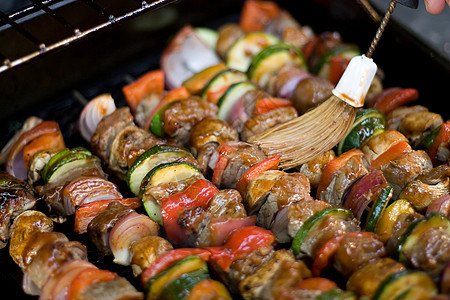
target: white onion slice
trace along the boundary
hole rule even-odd
[[[110,232],[109,241],[110,247],[113,254],[115,263],[128,266],[131,263],[132,255],[131,247],[133,243],[147,236],[158,235],[159,229],[159,225],[147,216],[133,211],[122,218],[118,221]]]
[[[95,131],[98,124],[104,116],[108,115],[115,111],[116,107],[114,101],[114,100],[110,94],[103,94],[91,100],[84,108],[80,116],[79,121],[79,125],[81,134],[85,140],[89,142],[92,136]]]

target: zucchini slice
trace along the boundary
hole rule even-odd
[[[210,48],[214,50],[216,49],[217,39],[218,41],[218,35],[217,31],[214,30],[209,28],[203,27],[197,27],[195,28],[194,29],[195,33],[200,39],[200,40]]]
[[[430,299],[437,294],[437,287],[429,276],[424,272],[412,270],[405,270],[388,276],[378,287],[373,298],[375,300],[407,299]],[[405,298],[407,294],[409,296]]]
[[[423,218],[416,221],[410,225],[406,231],[401,237],[396,246],[394,250],[394,255],[401,263],[405,263],[408,260],[402,252],[407,251],[413,247],[416,242],[420,239],[423,233],[431,228],[436,227],[442,227],[450,236],[450,220],[446,217],[442,215],[437,212],[434,212],[429,214]]]
[[[161,293],[161,298],[169,300],[183,300],[187,298],[194,287],[201,282],[210,278],[208,273],[201,270],[197,270],[192,272],[182,274],[181,276],[167,284],[163,289]]]
[[[44,180],[46,183],[49,175],[48,173],[53,166],[61,159],[66,156],[77,152],[81,153],[85,153],[89,155],[93,155],[90,151],[85,148],[81,147],[71,149],[67,148],[60,151],[53,155],[43,168],[41,172],[41,176]]]
[[[315,298],[315,300],[356,300],[357,298],[355,294],[353,292],[349,291],[344,291],[340,289],[336,288],[333,288],[323,293]]]
[[[403,199],[400,199],[395,201],[391,204],[384,210],[377,223],[375,233],[379,236],[380,240],[384,243],[389,239],[392,234],[394,225],[399,215],[403,213],[414,213],[414,209],[412,205],[407,201]]]
[[[278,38],[271,34],[263,32],[252,32],[247,34],[239,39],[231,46],[227,52],[226,58],[226,62],[227,66],[243,72],[247,72],[248,68],[253,57],[263,49],[271,45],[277,44],[280,42]]]
[[[216,74],[207,84],[204,89],[202,93],[202,98],[210,102],[214,103],[218,103],[220,98],[232,84],[243,81],[247,81],[247,75],[243,72],[232,69],[226,69]]]
[[[334,207],[330,207],[315,213],[315,214],[308,218],[300,228],[297,233],[292,243],[291,248],[293,252],[296,256],[301,254],[301,246],[306,240],[309,235],[314,232],[314,231],[326,217],[331,215],[335,217],[340,219],[344,219],[353,218],[352,212],[346,209],[342,208]]]
[[[128,186],[133,194],[137,196],[139,192],[142,180],[148,172],[158,165],[174,161],[181,157],[188,156],[192,155],[188,152],[176,147],[165,145],[156,145],[145,152],[138,157],[132,165],[129,170],[126,177],[126,181]]]
[[[306,60],[302,54],[293,46],[286,44],[275,44],[265,48],[255,55],[251,61],[247,72],[250,79],[264,89],[266,86],[271,76],[276,74],[284,65],[288,63],[299,66],[306,70],[307,70]]]
[[[430,147],[434,141],[440,130],[442,126],[442,124],[434,129],[421,140],[417,148],[417,150],[423,150],[427,151]]]
[[[354,148],[360,149],[363,144],[371,137],[377,134],[381,133],[385,131],[386,123],[386,119],[384,115],[379,111],[373,108],[369,108],[358,111],[353,125],[351,129],[347,135],[340,141],[337,147],[337,151],[338,155],[339,155]]]
[[[234,107],[244,94],[245,94],[249,91],[257,89],[257,86],[247,81],[241,81],[243,82],[238,82],[231,85],[221,97],[218,102],[219,111],[218,114],[219,119],[224,120],[227,122]]]
[[[365,227],[365,231],[374,232],[375,232],[376,227],[379,220],[389,201],[392,197],[393,193],[393,187],[389,184],[384,188],[383,188],[379,196],[373,205],[369,213]]]
[[[196,277],[201,277],[206,276],[205,280],[208,275],[208,269],[206,263],[202,259],[195,255],[191,255],[184,258],[180,260],[176,263],[167,269],[158,273],[154,277],[150,279],[146,285],[145,290],[147,293],[147,299],[156,299],[161,296],[161,294],[167,285],[181,277],[182,275],[187,273],[196,272]]]
[[[219,63],[219,64],[209,67],[195,74],[189,78],[185,80],[182,84],[192,95],[200,95],[207,83],[218,73],[227,69],[224,63]]]
[[[163,137],[164,135],[164,130],[165,112],[170,106],[177,102],[178,101],[174,101],[169,103],[168,103],[163,106],[156,112],[151,121],[148,130],[154,134],[159,137]]]

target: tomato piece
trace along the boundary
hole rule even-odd
[[[157,114],[159,110],[165,106],[165,105],[178,100],[183,99],[184,99],[190,96],[190,94],[187,89],[183,86],[179,87],[171,90],[166,94],[164,96],[157,105],[147,118],[144,128],[148,129],[152,121],[153,117]]]
[[[256,101],[255,108],[253,114],[254,115],[258,115],[263,114],[277,108],[283,107],[287,107],[292,106],[292,101],[286,99],[280,98],[263,98],[265,99],[260,99]]]
[[[33,140],[23,148],[23,155],[24,163],[26,170],[28,170],[29,161],[33,155],[37,152],[41,150],[50,149],[56,149],[61,150],[66,148],[64,140],[61,131],[54,132],[42,135]]]
[[[74,227],[74,231],[79,234],[87,233],[87,228],[89,223],[93,219],[99,214],[104,211],[111,202],[116,201],[130,208],[135,209],[142,205],[141,201],[137,198],[124,198],[120,199],[116,199],[100,200],[84,204],[76,208],[75,212]]]
[[[275,155],[264,160],[251,167],[239,180],[237,183],[236,188],[239,192],[243,195],[248,185],[253,178],[265,171],[270,170],[278,169],[279,164],[281,161],[281,156],[279,155]]]
[[[321,272],[330,266],[332,258],[337,251],[339,246],[340,242],[344,236],[343,234],[339,235],[333,237],[326,242],[321,248],[315,258],[311,270],[313,276],[320,276]]]
[[[240,21],[239,23],[242,29],[247,32],[255,31],[259,31],[263,30],[268,22],[280,13],[280,9],[276,3],[271,1],[265,1],[247,0],[244,4],[242,9]]]
[[[357,149],[352,149],[343,153],[339,156],[334,158],[326,164],[321,177],[317,190],[316,199],[320,199],[321,192],[325,190],[331,182],[334,174],[342,167],[343,167],[348,160],[352,157],[356,155],[360,156],[364,156],[364,154],[361,150]]]
[[[396,159],[402,155],[412,151],[411,147],[407,142],[403,141],[399,141],[390,147],[384,152],[377,157],[371,164],[369,169],[372,170],[380,169],[382,166]]]
[[[128,105],[133,113],[135,112],[137,107],[142,99],[146,96],[150,94],[161,94],[164,90],[164,72],[161,70],[153,70],[146,73],[133,82],[123,87],[122,90]]]
[[[308,278],[302,281],[295,285],[295,288],[300,289],[314,290],[318,290],[324,292],[334,288],[338,288],[337,284],[334,282],[328,279],[321,277],[314,277],[312,278]]]
[[[145,269],[141,275],[141,284],[144,288],[148,281],[161,271],[165,270],[180,260],[188,256],[195,255],[199,257],[204,261],[209,261],[211,254],[211,252],[207,250],[196,248],[177,248],[179,249],[174,249],[167,252],[158,257],[149,267]]]
[[[88,268],[81,271],[71,282],[67,296],[67,299],[70,300],[76,299],[77,295],[81,292],[86,288],[93,284],[100,282],[105,282],[113,280],[118,274],[107,270],[103,270],[94,268]]]
[[[329,69],[328,80],[334,85],[336,85],[340,79],[350,61],[350,59],[344,57],[339,55],[335,55],[337,56],[332,57],[329,62]]]
[[[444,147],[448,149],[450,148],[450,121],[447,121],[441,125],[441,127],[437,135],[427,151],[427,152],[430,157],[432,161],[434,166],[439,165],[438,154],[440,148]]]
[[[394,109],[400,106],[405,105],[409,103],[418,99],[419,93],[417,89],[411,88],[400,88],[394,87],[396,88],[387,89],[383,92],[376,96],[374,100],[370,104],[370,106],[380,111],[384,114],[387,114]]]
[[[204,179],[200,179],[187,188],[184,192],[177,193],[163,198],[161,201],[161,212],[163,219],[164,228],[165,228],[168,240],[176,244],[183,244],[186,240],[186,235],[177,222],[179,213],[185,210],[207,205],[210,199],[220,191],[210,182]]]

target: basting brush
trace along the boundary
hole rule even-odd
[[[417,9],[418,0],[392,0],[386,13],[366,54],[354,57],[350,62],[340,80],[333,91],[333,95],[318,107],[294,119],[260,134],[254,136],[248,141],[257,145],[269,156],[281,155],[280,168],[289,169],[300,165],[309,161],[318,155],[333,148],[348,133],[354,121],[357,109],[363,106],[365,97],[377,70],[377,66],[371,58],[384,30],[397,3]]]

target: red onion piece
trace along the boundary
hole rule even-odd
[[[220,246],[224,245],[227,238],[231,233],[237,229],[249,226],[254,226],[256,223],[256,216],[247,216],[249,217],[235,218],[230,219],[218,218],[214,219],[210,221],[209,225],[212,245],[210,246]]]
[[[214,170],[214,169],[219,157],[219,153],[216,147],[216,149],[213,154],[212,154],[208,163],[208,166],[212,169],[210,170]]]
[[[286,81],[284,85],[279,89],[277,93],[278,97],[289,99],[292,97],[295,90],[300,81],[312,76],[311,74],[305,71],[304,73],[298,74],[297,74]]]
[[[159,225],[148,217],[133,211],[125,216],[116,223],[110,233],[109,240],[110,247],[114,257],[114,262],[123,265],[130,265],[132,257],[131,248],[132,244],[138,240],[146,236],[157,235],[159,231]]]
[[[288,225],[289,221],[287,212],[289,207],[285,207],[280,210],[277,213],[271,226],[271,230],[275,235],[280,243],[287,243],[291,241],[291,239],[289,235],[288,234]]]
[[[39,299],[47,300],[48,299],[66,299],[69,288],[72,280],[77,275],[83,270],[87,268],[93,268],[98,269],[95,265],[87,261],[81,260],[72,260],[63,264],[55,275],[47,279],[47,280],[42,289],[41,294]]]
[[[71,215],[75,213],[75,207],[87,203],[99,200],[118,199],[123,198],[117,186],[113,183],[102,178],[96,177],[84,177],[76,180],[67,185],[64,189],[63,192],[64,209],[66,214]]]
[[[375,201],[378,196],[380,191],[388,184],[381,170],[377,170],[365,175],[352,186],[350,191],[347,195],[344,200],[344,207],[352,211],[356,218],[359,220],[368,206],[372,201]]]
[[[79,125],[81,134],[84,139],[89,142],[92,136],[96,129],[98,124],[104,116],[108,115],[115,111],[116,107],[113,99],[110,94],[103,94],[91,100],[83,109],[79,119]]]
[[[428,214],[432,212],[438,212],[445,216],[450,217],[450,195],[446,195],[439,198],[433,200],[429,205],[427,209],[426,214]]]
[[[215,52],[202,42],[200,38],[195,33],[194,29],[190,26],[186,26],[180,30],[161,56],[161,65],[165,75],[166,83],[169,89],[180,87],[183,82],[194,74],[208,67],[218,64],[220,60]]]
[[[25,272],[23,273],[22,284],[22,288],[25,294],[35,296],[37,296],[41,294],[41,289],[39,289],[35,283],[31,280],[31,278],[27,272]]]

